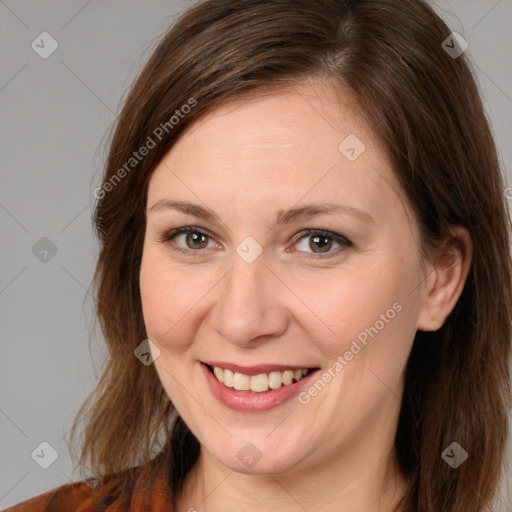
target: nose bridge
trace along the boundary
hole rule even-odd
[[[213,329],[230,342],[239,346],[249,346],[256,338],[260,338],[265,335],[279,335],[285,327],[286,321],[285,313],[278,307],[276,295],[268,293],[268,288],[271,284],[272,275],[266,267],[265,259],[261,257],[249,263],[237,254],[233,254],[233,265],[220,284],[220,291],[217,302],[214,306],[211,320]]]

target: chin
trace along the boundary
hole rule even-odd
[[[271,474],[278,474],[287,473],[297,467],[301,460],[295,448],[290,449],[280,439],[268,440],[235,442],[231,438],[231,443],[227,446],[223,447],[219,450],[219,444],[215,445],[215,449],[208,451],[213,458],[230,469],[239,473],[256,475]],[[293,443],[295,447],[298,445]]]

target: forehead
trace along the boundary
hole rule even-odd
[[[349,135],[355,135],[368,146],[375,147],[377,142],[361,116],[356,114],[350,106],[351,100],[341,103],[327,83],[306,83],[278,91],[266,92],[229,102],[204,115],[189,126],[172,151],[172,159],[176,161],[190,157],[190,151],[197,152],[196,157],[206,154],[214,163],[232,158],[242,158],[246,163],[272,159],[286,159],[296,164],[299,160],[310,166],[313,162],[315,168],[337,161],[341,155],[338,145]]]
[[[219,195],[237,206],[238,211],[246,205],[277,209],[297,203],[322,200],[356,205],[369,210],[377,217],[403,209],[398,182],[376,138],[363,117],[358,113],[349,95],[343,102],[327,84],[304,84],[286,90],[229,102],[197,119],[185,131],[153,172],[148,191],[148,204],[169,195],[199,199],[207,204],[218,202]]]

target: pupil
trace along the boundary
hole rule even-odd
[[[189,233],[187,237],[188,239],[192,241],[192,246],[193,244],[196,248],[197,247],[201,244],[202,241],[203,245],[206,238],[204,235],[197,233]]]
[[[329,238],[330,237],[325,236],[321,235],[323,236],[316,236],[312,237],[313,243],[318,245],[310,245],[312,249],[317,249],[319,248],[323,250],[319,252],[325,252],[331,247],[332,243]]]

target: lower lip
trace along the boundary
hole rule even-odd
[[[230,388],[219,382],[204,363],[201,363],[202,370],[205,374],[207,381],[214,396],[225,406],[235,410],[246,412],[261,412],[269,410],[278,406],[299,394],[301,388],[307,384],[318,370],[312,371],[298,382],[275,389],[270,389],[265,392],[240,391]]]

